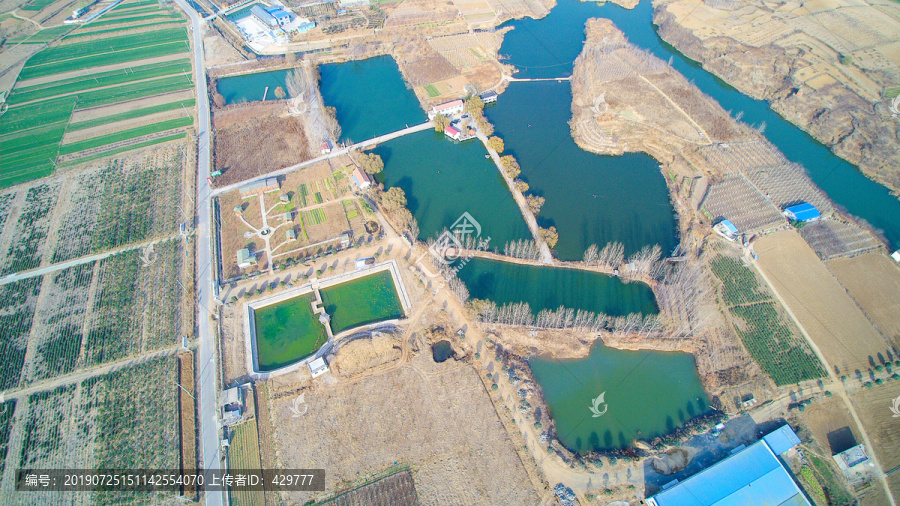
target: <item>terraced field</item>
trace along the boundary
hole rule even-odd
[[[0,125],[0,145],[4,154],[0,187],[7,187],[51,174],[59,165],[72,165],[117,153],[182,138],[186,129],[193,125],[192,108],[196,100],[186,98],[183,93],[193,87],[188,37],[183,17],[179,12],[163,8],[156,2],[138,1],[123,2],[96,19],[72,30],[70,25],[44,29],[28,37],[29,41],[55,41],[28,59],[7,99],[8,108]],[[43,0],[37,0],[28,7],[39,11],[50,4]],[[140,98],[146,101],[141,108],[129,105]],[[151,116],[147,123],[135,123],[136,119]],[[72,123],[75,112],[82,120]]]

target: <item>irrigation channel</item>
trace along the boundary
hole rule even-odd
[[[537,220],[543,226],[556,225],[560,238],[555,251],[560,260],[578,260],[589,245],[623,242],[626,255],[652,243],[670,252],[677,242],[675,217],[658,164],[648,155],[600,156],[583,151],[572,141],[569,128],[571,97],[570,82],[553,80],[521,82],[512,79],[497,105],[486,109],[486,114],[505,141],[507,152],[517,156],[530,192],[547,198]],[[561,0],[544,19],[511,20],[500,52],[505,62],[518,67],[517,80],[568,77],[583,45],[585,21],[592,17],[610,17],[632,42],[665,60],[672,58],[673,66],[724,107],[751,124],[767,123],[765,136],[791,160],[805,166],[814,182],[836,203],[880,229],[896,249],[900,244],[900,201],[803,132],[771,111],[765,102],[750,99],[700,68],[661,40],[653,27],[651,2],[645,1],[630,11],[609,3],[603,5]],[[532,371],[541,386],[562,443],[575,452],[621,448],[669,432],[709,409],[709,400],[697,376],[695,362],[690,354],[615,350],[597,343],[585,359],[561,361],[544,357],[531,357]],[[402,187],[420,227],[420,239],[431,237],[466,211],[480,221],[492,249],[502,251],[505,242],[530,236],[505,183],[484,158],[485,150],[477,141],[455,145],[427,131],[383,143],[375,151],[385,159],[385,170],[377,177],[387,187]],[[639,283],[627,284],[599,274],[475,258],[458,273],[474,297],[490,299],[499,305],[527,301],[533,312],[563,306],[614,315],[657,312],[651,291]],[[343,138],[357,142],[423,122],[425,115],[391,57],[378,57],[362,61],[321,66],[321,88],[326,105],[336,107]],[[251,79],[244,76],[242,97],[263,97],[265,87],[282,78],[284,74]],[[607,411],[596,417],[590,408],[602,392]]]

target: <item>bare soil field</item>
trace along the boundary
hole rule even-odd
[[[194,356],[192,352],[182,353],[177,356],[179,389],[179,408],[181,455],[181,470],[186,473],[196,472],[197,464],[196,413],[194,399],[194,380],[195,376],[194,369]],[[190,498],[195,497],[197,491],[195,486],[191,485],[182,489],[184,496]]]
[[[835,452],[831,447],[828,435],[846,427],[850,429],[855,439],[859,443],[862,439],[857,432],[855,423],[847,411],[841,398],[835,396],[830,398],[824,398],[810,405],[800,416],[810,431],[816,443],[821,447],[823,455],[829,456]]]
[[[886,472],[900,466],[900,431],[897,426],[900,419],[894,417],[891,408],[895,400],[900,394],[900,381],[891,381],[868,389],[863,389],[850,395],[851,400],[871,441],[882,468]],[[892,481],[892,493],[896,495],[900,490],[897,486],[897,481]]]
[[[748,95],[769,101],[774,110],[828,146],[843,158],[859,166],[870,177],[895,189],[900,189],[900,154],[897,123],[891,119],[886,92],[900,82],[900,56],[895,42],[900,36],[900,11],[891,3],[840,0],[799,4],[790,2],[774,5],[688,0],[669,0],[655,3],[654,23],[659,26],[659,35],[690,58],[699,61],[707,69]]]
[[[848,291],[865,313],[896,349],[900,349],[900,267],[886,255],[881,253],[869,253],[852,258],[841,258],[829,261],[827,267]]]
[[[864,371],[878,363],[880,357],[889,352],[890,346],[870,322],[844,288],[819,259],[814,252],[796,231],[789,230],[774,233],[756,240],[754,247],[759,256],[757,267],[777,296],[799,322],[821,352],[830,367],[837,367],[841,374],[849,375],[857,370]]]
[[[205,65],[211,67],[245,60],[244,56],[234,49],[223,36],[211,32],[211,35],[204,37],[203,41],[205,57]]]
[[[193,111],[188,111],[180,108],[175,110],[166,111],[127,120],[108,123],[94,127],[74,131],[70,130],[66,132],[61,143],[63,145],[69,144],[94,137],[113,133],[150,124],[157,122],[191,116]],[[166,131],[165,134],[171,134],[171,131]]]
[[[214,180],[217,186],[228,185],[311,159],[313,155],[309,152],[308,142],[300,118],[272,114],[262,115],[254,105],[245,107],[230,109],[225,113],[215,112],[215,169],[224,172]],[[239,123],[236,116],[241,116]]]
[[[75,111],[72,116],[70,122],[74,123],[91,120],[123,113],[139,109],[173,102],[192,99],[194,96],[193,90],[185,90],[183,91],[158,95],[150,97],[93,108]]]
[[[401,368],[357,383],[318,381],[304,396],[309,409],[306,415],[295,419],[290,412],[294,394],[273,400],[272,405],[281,464],[286,468],[318,467],[328,469],[326,486],[330,492],[343,489],[361,478],[388,469],[396,462],[412,465],[416,492],[421,504],[537,504],[539,499],[523,466],[497,416],[488,394],[474,369],[452,360],[439,364],[434,363],[430,353],[423,353]],[[300,503],[326,494],[286,493],[288,501]]]

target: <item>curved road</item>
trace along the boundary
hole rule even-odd
[[[196,322],[199,341],[198,359],[199,375],[199,391],[198,402],[202,459],[202,468],[210,481],[209,472],[221,469],[217,401],[217,372],[215,339],[210,329],[211,305],[214,301],[211,274],[210,207],[209,203],[210,193],[209,179],[210,169],[210,115],[203,50],[201,21],[198,14],[183,0],[176,0],[177,5],[190,17],[193,42],[194,63],[199,125],[196,194],[196,267],[195,286],[197,293],[197,313]],[[206,492],[205,503],[209,506],[218,506],[224,503],[224,492]]]

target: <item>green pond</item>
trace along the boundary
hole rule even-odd
[[[380,145],[373,151],[382,157],[386,168],[375,177],[387,187],[401,187],[409,200],[407,206],[416,219],[420,229],[419,238],[423,241],[430,237],[436,237],[444,228],[450,228],[464,212],[468,212],[482,227],[481,239],[491,238],[487,248],[502,251],[506,242],[521,239],[533,239],[523,217],[499,171],[490,159],[485,159],[486,151],[480,141],[474,140],[456,143],[433,131],[425,131],[398,138]]]
[[[428,119],[412,90],[407,87],[397,65],[390,56],[380,56],[360,61],[320,65],[320,89],[325,105],[335,107],[338,121],[342,129],[342,139],[358,142],[422,123]]]
[[[374,274],[326,288],[320,290],[325,310],[331,317],[331,325],[332,333],[336,335],[347,329],[379,321],[399,318],[404,315],[403,308],[396,290],[391,273],[387,271],[382,271]]]
[[[271,371],[295,362],[312,354],[327,341],[326,330],[312,311],[311,303],[314,299],[313,294],[306,294],[254,310],[257,353],[260,371]]]
[[[222,78],[217,80],[217,91],[224,97],[226,105],[255,101],[262,101],[265,96],[266,101],[276,100],[275,89],[280,86],[287,93],[286,79],[287,73],[293,70],[279,70],[247,74]]]
[[[535,314],[544,309],[555,310],[561,306],[614,316],[626,315],[630,313],[655,314],[658,310],[652,291],[647,285],[638,282],[622,283],[619,279],[594,272],[565,268],[541,267],[477,258],[472,258],[457,274],[467,287],[472,298],[490,300],[501,306],[510,303],[527,302]]]
[[[585,453],[631,447],[636,440],[648,441],[671,432],[680,425],[709,411],[709,399],[697,375],[694,358],[691,354],[617,350],[605,347],[598,339],[586,358],[573,360],[559,360],[536,356],[529,360],[531,370],[540,386],[561,443],[574,452]],[[597,403],[597,416],[593,413],[594,400],[602,394],[604,402]]]

